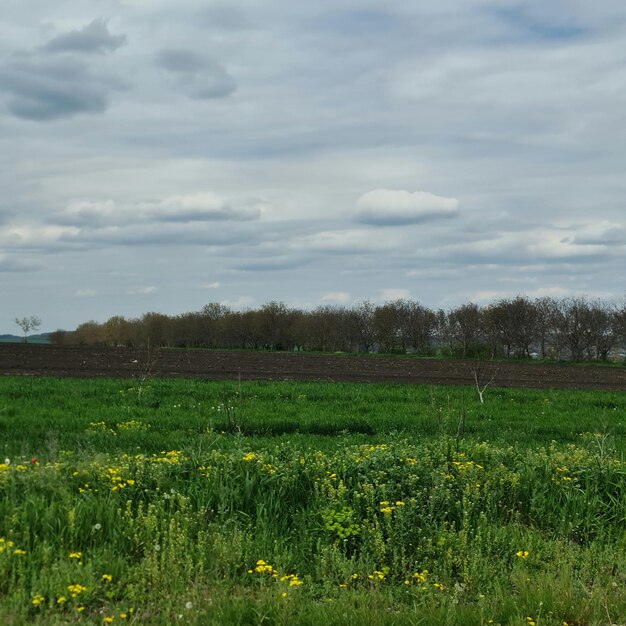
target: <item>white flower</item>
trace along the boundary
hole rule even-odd
[[[187,601],[185,605],[185,607],[188,611],[189,610],[193,607],[193,605],[191,601]]]
[[[102,526],[100,523],[97,523],[92,527],[96,530],[101,530]]]
[[[8,465],[10,464],[10,460],[9,458],[5,458],[4,463],[4,464]]]

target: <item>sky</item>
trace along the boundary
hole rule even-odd
[[[13,319],[37,314],[44,330],[71,329],[88,320],[104,321],[115,314],[131,318],[152,311],[175,315],[218,301],[235,309],[255,308],[271,300],[306,309],[322,305],[410,298],[432,308],[449,308],[472,301],[480,304],[515,295],[622,299],[626,283],[626,6],[618,0],[439,0],[435,3],[370,0],[176,0],[4,0],[0,42],[0,332],[20,332]]]

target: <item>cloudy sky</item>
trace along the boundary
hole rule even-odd
[[[103,321],[117,313],[131,318],[152,310],[176,315],[218,300],[235,308],[255,307],[274,299],[299,307],[409,297],[429,306],[447,308],[470,300],[480,303],[515,294],[566,296],[576,294],[621,299],[626,283],[626,5],[616,0],[439,0],[433,3],[372,0],[97,0],[4,0],[0,44],[0,332],[19,332],[12,319],[35,313],[43,319],[42,330],[69,329],[88,319]]]

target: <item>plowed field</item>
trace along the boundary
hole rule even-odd
[[[149,352],[125,348],[67,347],[21,344],[0,344],[0,375],[12,375],[90,377],[180,377],[212,379],[273,380],[309,380],[357,382],[390,382],[439,385],[454,384],[474,384],[472,361],[456,360],[442,360],[396,357],[340,355],[312,355],[288,353],[253,352],[222,352],[203,350],[165,349]],[[583,365],[551,364],[488,363],[483,366],[487,380],[495,373],[493,385],[507,387],[626,390],[626,368]]]

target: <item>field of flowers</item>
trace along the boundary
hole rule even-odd
[[[490,389],[482,406],[468,389],[419,389],[401,386],[252,383],[240,386],[193,381],[152,381],[143,386],[119,380],[72,380],[3,378],[0,383],[0,624],[7,624],[374,624],[575,626],[626,624],[626,462],[623,457],[626,395]]]

